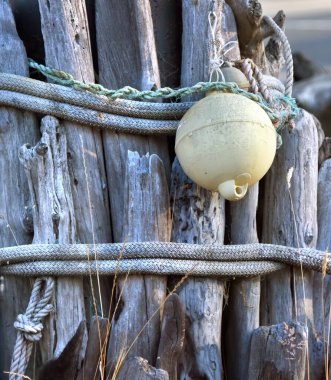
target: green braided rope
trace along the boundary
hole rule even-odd
[[[48,67],[38,63],[28,58],[29,66],[35,69],[46,77],[59,84],[81,90],[87,91],[99,95],[107,96],[111,101],[119,98],[131,100],[143,99],[146,100],[151,100],[155,98],[180,98],[192,94],[214,90],[242,95],[253,101],[257,102],[264,110],[268,115],[271,121],[278,124],[276,130],[277,132],[284,128],[289,122],[297,116],[299,110],[294,99],[290,97],[283,95],[276,99],[278,102],[291,110],[288,112],[282,111],[277,114],[272,110],[270,106],[263,98],[260,94],[254,94],[239,88],[236,83],[224,82],[199,82],[192,86],[175,89],[167,87],[160,88],[152,91],[140,91],[129,86],[126,86],[117,90],[111,90],[106,88],[99,84],[91,83],[85,83],[74,79],[73,76],[63,71]]]

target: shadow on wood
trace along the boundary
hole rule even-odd
[[[87,345],[85,357],[84,362],[78,373],[77,380],[87,380],[92,379],[96,380],[100,378],[99,365],[104,365],[100,357],[106,354],[107,340],[108,340],[107,331],[108,326],[109,322],[107,318],[93,317],[91,323],[89,332]]]
[[[58,358],[47,362],[42,366],[39,373],[38,380],[56,380],[60,379],[65,380],[71,380],[75,379],[76,372],[82,343],[85,332],[85,321],[82,321],[79,326],[75,334],[68,343]]]

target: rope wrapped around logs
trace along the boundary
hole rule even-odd
[[[29,245],[4,248],[0,249],[0,273],[5,275],[28,276],[38,276],[107,275],[117,273],[171,274],[200,276],[247,277],[266,274],[281,269],[286,265],[293,265],[322,272],[323,268],[327,274],[331,274],[331,264],[327,259],[327,253],[311,248],[294,248],[269,244],[225,245],[216,244],[208,245],[200,245],[180,243],[150,242],[135,242],[131,243],[116,243],[89,245],[79,244],[67,245],[53,244]],[[91,258],[97,257],[97,262]]]

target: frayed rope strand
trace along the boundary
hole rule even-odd
[[[54,69],[38,63],[29,58],[29,66],[56,83],[64,86],[71,87],[76,89],[90,92],[97,95],[102,95],[107,97],[111,100],[119,99],[138,100],[151,100],[155,98],[180,98],[192,94],[214,90],[242,95],[259,104],[268,115],[273,124],[277,124],[277,131],[279,131],[289,124],[291,120],[295,118],[299,111],[294,98],[283,95],[276,99],[277,101],[289,107],[291,111],[286,116],[282,114],[278,114],[273,111],[271,107],[263,98],[260,94],[254,94],[239,88],[236,83],[224,82],[200,82],[192,86],[175,89],[165,87],[149,91],[140,91],[129,86],[116,90],[111,90],[106,88],[99,84],[91,83],[85,83],[74,79],[72,75],[60,70]]]

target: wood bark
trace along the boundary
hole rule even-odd
[[[305,369],[308,340],[307,336],[308,332],[306,328],[301,324],[292,322],[288,323],[284,322],[280,324],[267,327],[261,327],[255,330],[252,336],[252,341],[250,354],[251,358],[247,380],[281,380],[286,379],[301,380],[305,380]]]
[[[263,242],[298,247],[315,247],[317,238],[317,181],[318,159],[318,141],[317,130],[313,117],[306,112],[301,110],[293,130],[284,130],[282,134],[283,144],[276,156],[274,163],[266,177],[265,186],[264,220],[263,231]],[[312,306],[312,272],[289,268],[288,269],[268,275],[263,283],[263,296],[261,302],[261,324],[272,324],[290,320],[296,320],[306,325],[311,329],[314,324]],[[309,334],[313,334],[310,329]]]
[[[313,303],[314,317],[315,324],[314,329],[311,363],[311,371],[315,379],[322,379],[326,378],[327,367],[330,376],[330,359],[327,355],[327,347],[330,334],[329,328],[330,308],[331,276],[327,275],[324,277],[321,273],[314,273]],[[319,173],[318,188],[318,230],[317,249],[325,252],[328,260],[331,243],[331,159],[328,159],[322,163]]]
[[[178,292],[180,298],[184,306],[186,317],[186,333],[183,353],[180,360],[178,372],[180,378],[191,378],[222,379],[221,342],[221,328],[224,287],[224,282],[218,279],[196,278],[188,278]],[[224,200],[216,193],[212,193],[194,184],[183,172],[177,160],[174,161],[172,172],[173,227],[172,236],[172,241],[200,244],[216,242],[223,243],[224,237]],[[209,2],[193,2],[185,0],[182,3],[183,32],[182,39],[182,49],[181,86],[191,85],[209,78],[209,65],[211,57],[211,33],[208,21],[208,15],[211,10]],[[214,10],[218,17],[216,34],[218,38],[222,37],[220,25],[222,8],[221,2],[216,2]],[[196,100],[200,96],[192,96],[189,100]],[[220,44],[224,43],[223,36],[220,40]]]
[[[161,312],[166,291],[166,278],[159,276],[130,275],[127,279],[122,277],[117,280],[117,293],[116,300],[119,304],[111,329],[109,341],[111,342],[108,349],[107,362],[110,366],[110,370],[115,376],[123,360],[138,355],[148,360],[151,365],[155,365],[160,334]],[[162,161],[155,155],[146,155],[141,157],[137,152],[128,151],[126,178],[123,196],[125,201],[123,240],[132,241],[170,241],[170,214],[168,188]],[[124,362],[124,366],[128,365]]]
[[[1,175],[0,188],[0,247],[12,246],[30,243],[32,239],[31,218],[31,205],[29,201],[29,194],[27,181],[18,157],[18,148],[25,143],[34,144],[38,137],[38,126],[35,116],[30,113],[11,108],[0,107],[0,171]],[[0,374],[10,369],[11,357],[16,338],[16,332],[12,325],[17,315],[25,311],[30,294],[30,280],[6,277],[3,279],[3,288],[0,294]],[[8,1],[0,1],[0,66],[2,72],[28,76],[28,69],[26,53],[23,44],[17,34],[14,18]]]
[[[101,136],[100,131],[68,122],[61,122],[65,129],[68,145],[68,163],[73,201],[77,230],[77,241],[82,243],[109,242],[111,237],[107,188]],[[85,5],[82,1],[39,0],[39,5],[41,17],[41,25],[44,41],[46,60],[47,65],[69,72],[78,80],[93,82],[94,78],[92,58]],[[83,307],[84,300],[80,281],[79,285],[71,287],[71,292],[79,292],[75,295],[79,298],[81,312],[74,317],[71,315],[72,311],[63,306],[66,301],[66,285],[62,290],[58,288],[58,297],[63,301],[57,307],[63,309],[63,317],[62,322],[67,333],[57,336],[57,346],[55,350],[55,355],[59,354],[69,340],[86,313]],[[102,313],[104,312],[99,289],[95,289],[94,293]]]

